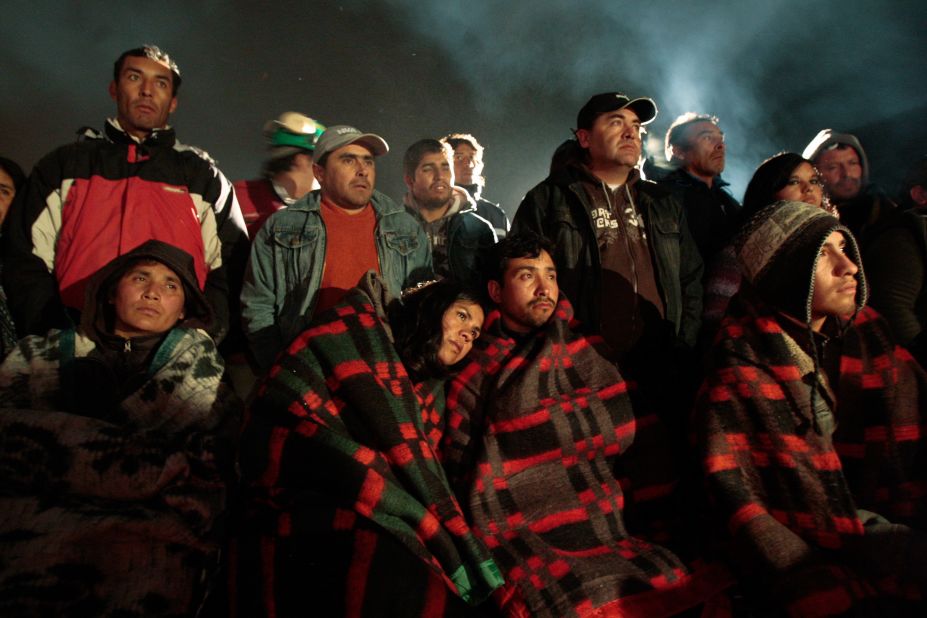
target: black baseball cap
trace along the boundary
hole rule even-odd
[[[613,92],[594,95],[580,110],[577,117],[576,129],[590,129],[598,116],[604,113],[626,108],[630,109],[636,113],[640,120],[642,125],[646,125],[655,119],[657,112],[656,104],[652,99],[644,97],[631,100],[624,93]]]

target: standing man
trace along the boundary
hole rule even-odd
[[[715,116],[688,112],[675,119],[665,135],[665,157],[676,169],[663,178],[659,183],[677,192],[685,210],[690,230],[704,262],[708,262],[715,254],[727,245],[735,229],[735,220],[741,206],[726,189],[728,183],[721,178],[725,165],[726,149],[724,135]]]
[[[813,162],[823,179],[826,192],[837,209],[842,223],[851,230],[865,251],[870,231],[894,211],[897,205],[870,182],[868,159],[857,137],[851,134],[838,133],[831,129],[822,129],[806,147],[801,156]]]
[[[484,148],[473,135],[463,133],[453,133],[442,138],[441,142],[450,145],[454,153],[454,169],[456,185],[466,190],[476,202],[476,213],[491,223],[498,239],[503,239],[508,232],[510,225],[508,218],[500,205],[483,198],[482,193],[485,183],[485,179],[482,174],[484,167],[483,155]]]
[[[254,239],[241,297],[243,322],[253,357],[259,369],[266,370],[284,347],[309,325],[314,314],[334,306],[370,270],[378,271],[394,296],[398,297],[402,289],[431,275],[431,254],[427,237],[415,219],[383,194],[375,191],[376,172],[375,157],[388,153],[388,146],[382,138],[345,125],[328,127],[316,144],[313,170],[321,189],[311,192],[290,206],[271,215]]]
[[[604,93],[593,96],[582,108],[577,116],[576,142],[562,151],[552,174],[527,194],[513,219],[513,234],[530,229],[552,240],[561,290],[571,302],[586,332],[601,333],[624,374],[659,389],[683,365],[686,352],[695,345],[700,321],[702,260],[687,226],[685,211],[668,189],[642,179],[637,168],[641,153],[641,127],[654,119],[658,110],[651,98],[630,99],[622,93]]]
[[[247,235],[232,186],[205,152],[177,141],[167,119],[177,108],[181,79],[178,67],[168,55],[153,45],[125,51],[116,61],[109,93],[117,106],[116,117],[108,119],[102,133],[87,128],[76,142],[61,147],[41,160],[33,170],[22,200],[16,200],[6,238],[4,284],[20,334],[45,334],[50,328],[74,325],[84,302],[84,290],[90,276],[115,258],[154,238],[175,246],[193,256],[197,278],[218,317],[212,335],[221,339],[228,327],[229,304],[226,268],[247,250]]]
[[[403,161],[404,181],[408,190],[405,199],[407,211],[419,221],[430,241],[435,273],[443,277],[452,277],[472,287],[478,287],[482,281],[480,256],[497,241],[491,224],[477,214],[473,200],[465,190],[454,186],[453,152],[450,146],[433,139],[423,139],[411,145],[406,152]]]
[[[254,238],[258,230],[272,213],[284,208],[318,187],[313,171],[313,155],[317,140],[326,127],[307,116],[289,110],[264,125],[264,132],[270,157],[264,163],[264,178],[237,181],[234,186],[248,230],[249,237]]]

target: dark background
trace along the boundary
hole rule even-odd
[[[208,150],[231,180],[257,176],[263,156],[261,125],[284,110],[299,110],[326,124],[350,124],[385,137],[393,151],[378,162],[378,188],[398,199],[402,197],[401,160],[405,148],[418,138],[458,131],[473,132],[486,147],[487,197],[502,202],[511,216],[523,194],[544,177],[554,148],[569,135],[579,108],[594,93],[613,90],[655,98],[661,113],[650,127],[649,148],[661,154],[663,133],[676,114],[691,110],[717,114],[728,139],[727,177],[738,199],[757,164],[780,150],[800,151],[822,127],[857,133],[869,155],[875,181],[892,190],[904,167],[925,151],[927,2],[794,0],[686,2],[575,1],[571,2],[411,1],[278,2],[208,1],[191,2],[5,2],[0,9],[0,151],[28,169],[47,151],[70,140],[81,125],[99,127],[116,108],[107,93],[113,62],[121,51],[147,42],[159,45],[177,60],[184,80],[173,122],[181,140]]]

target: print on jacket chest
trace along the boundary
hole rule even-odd
[[[620,221],[611,209],[604,207],[593,208],[590,213],[596,230],[596,234],[600,241],[600,245],[608,246],[619,239],[619,234],[623,232],[633,241],[646,240],[646,234],[643,220],[637,211],[627,204],[622,211],[623,221]]]

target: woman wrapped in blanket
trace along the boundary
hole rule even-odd
[[[502,583],[497,567],[466,523],[435,453],[444,423],[444,379],[469,351],[484,319],[478,299],[448,279],[405,292],[402,305],[390,298],[377,274],[371,272],[335,307],[317,317],[312,326],[293,341],[260,387],[246,417],[240,460],[246,502],[242,532],[233,550],[232,603],[240,616],[338,615],[441,616],[481,615],[481,602]]]
[[[217,520],[224,510],[227,484],[233,472],[233,443],[242,405],[221,381],[224,366],[211,338],[201,329],[210,323],[212,311],[196,281],[192,256],[160,241],[150,241],[104,266],[89,283],[80,327],[21,339],[0,368],[0,535],[0,615],[179,615],[194,612],[204,597],[203,583],[218,558]]]

